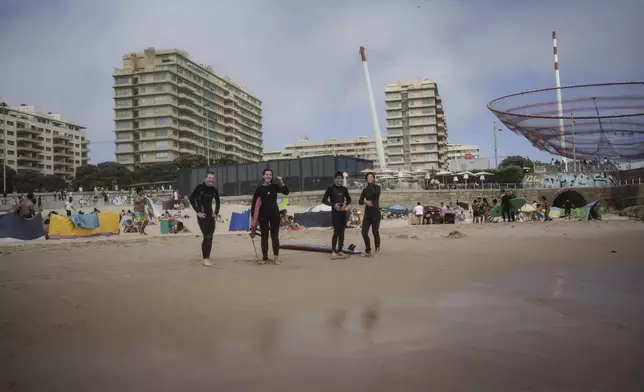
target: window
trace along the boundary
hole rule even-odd
[[[166,159],[170,156],[169,155],[167,152],[157,152],[155,155],[155,157],[157,160]]]
[[[130,121],[117,121],[116,124],[116,129],[127,129],[132,127],[132,122]]]
[[[118,140],[131,139],[131,134],[129,133],[117,133],[116,137],[117,139]]]
[[[156,142],[156,148],[159,149],[165,149],[169,148],[169,142],[167,141],[160,141]]]
[[[159,129],[155,131],[155,135],[156,137],[167,136],[168,132],[168,130],[166,129]]]
[[[156,126],[160,126],[169,125],[169,118],[158,118],[156,119],[155,120],[155,124]]]
[[[118,118],[131,117],[132,113],[130,110],[117,110],[116,113],[116,118]]]
[[[155,86],[155,91],[157,92],[161,92],[165,91],[165,86],[163,85],[159,85]]]
[[[52,157],[51,156],[47,156],[46,159],[47,160],[52,160]]]
[[[50,165],[46,165],[47,170],[48,169],[52,169],[52,166]]]
[[[115,91],[115,95],[118,96],[122,96],[129,95],[131,91],[129,88],[116,88]]]
[[[165,107],[158,107],[154,108],[154,113],[157,114],[166,114],[167,112],[167,108]]]
[[[130,82],[130,77],[128,76],[118,76],[116,77],[115,78],[115,84],[119,85],[122,84],[129,84]]]
[[[162,96],[158,96],[154,97],[154,102],[157,103],[162,103],[168,100],[168,96],[166,95],[160,95]]]
[[[163,72],[158,72],[154,74],[154,80],[156,81],[160,81],[165,79],[165,73]]]
[[[116,101],[116,106],[127,106],[131,105],[131,100],[129,99],[119,99],[117,100]]]

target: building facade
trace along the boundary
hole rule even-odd
[[[318,142],[311,141],[307,138],[300,140],[295,143],[287,144],[283,150],[269,151],[264,152],[264,161],[280,159],[305,158],[318,156],[333,155],[341,155],[370,160],[374,161],[374,168],[378,168],[378,162],[375,138],[365,137],[362,136],[354,139],[329,139]]]
[[[157,50],[148,47],[144,52],[128,54],[123,57],[123,68],[113,70],[114,85],[116,150],[116,161],[132,169],[138,165],[171,161],[183,153],[201,155],[213,160],[228,156],[239,162],[253,162],[262,160],[262,102],[244,87],[214,73],[212,67],[198,64],[191,60],[187,52],[179,50]]]
[[[386,134],[387,146],[386,153],[388,169],[395,170],[439,170],[447,166],[447,127],[444,114],[442,100],[439,94],[437,84],[428,80],[415,80],[410,82],[402,83],[388,84],[385,89],[386,117]]]
[[[58,175],[69,181],[74,178],[78,167],[88,164],[89,158],[89,142],[85,127],[64,119],[61,115],[42,111],[39,107],[32,105],[22,105],[14,107],[6,107],[4,111],[0,108],[0,128],[2,139],[0,143],[0,157],[4,163],[6,157],[7,166],[13,168],[16,172],[31,171],[47,175]]]
[[[458,159],[475,159],[480,157],[480,149],[478,145],[449,144],[447,146],[447,157],[449,160]]]

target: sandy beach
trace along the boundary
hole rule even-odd
[[[199,238],[195,236],[163,236],[124,241],[61,242],[0,248],[0,390],[31,391],[425,391],[590,391],[639,391],[644,383],[644,303],[643,224],[631,220],[470,225],[443,225],[383,228],[382,253],[374,259],[329,260],[328,255],[282,250],[282,266],[258,266],[247,234],[216,235],[212,268],[200,266]],[[282,243],[329,243],[330,230],[282,233]],[[346,243],[363,246],[358,231],[348,230]],[[465,237],[450,239],[449,232],[459,230]]]

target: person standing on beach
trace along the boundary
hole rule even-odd
[[[365,205],[365,211],[362,223],[362,234],[365,245],[365,253],[360,254],[363,257],[371,257],[371,246],[369,236],[369,229],[371,228],[374,237],[375,253],[380,252],[380,244],[379,227],[381,219],[379,200],[381,189],[379,185],[375,184],[375,175],[372,173],[367,173],[365,178],[367,183],[365,188],[362,191],[359,200],[359,205]]]
[[[258,214],[258,219],[261,235],[261,241],[262,259],[260,264],[264,264],[269,261],[268,254],[269,243],[268,245],[269,234],[272,241],[272,245],[274,257],[273,263],[277,265],[282,264],[279,260],[279,247],[280,213],[277,201],[277,194],[281,192],[284,196],[289,194],[289,189],[284,183],[281,177],[276,177],[277,184],[273,180],[273,172],[270,168],[263,171],[263,184],[256,189],[253,196],[251,207],[251,219],[255,215],[256,201],[261,198]]]
[[[147,201],[143,193],[143,189],[139,187],[140,188],[136,188],[136,194],[133,201],[133,210],[138,231],[142,235],[146,235],[145,230],[148,224],[148,215],[146,211],[146,207]]]
[[[351,198],[347,187],[343,186],[343,173],[339,171],[335,173],[333,186],[328,187],[322,199],[322,203],[328,206],[332,207],[332,223],[333,227],[332,244],[332,258],[346,257],[342,251],[344,246],[344,235],[347,222],[347,207],[351,202]]]
[[[418,222],[418,225],[423,225],[424,208],[421,204],[421,202],[417,202],[417,205],[413,208],[414,215],[416,218]]]
[[[507,218],[507,222],[511,222],[511,202],[510,204],[511,197],[509,191],[503,189],[501,199],[501,203],[503,222],[506,222],[506,218]]]
[[[201,249],[202,247],[203,266],[211,266],[210,257],[216,224],[216,218],[219,214],[220,208],[220,199],[217,188],[215,186],[215,174],[211,172],[207,172],[203,183],[198,185],[194,190],[189,198],[191,206],[197,213],[198,224],[203,236]],[[215,210],[212,209],[213,199],[215,203]]]

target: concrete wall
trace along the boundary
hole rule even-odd
[[[544,196],[552,203],[563,192],[573,190],[581,194],[587,202],[599,201],[604,205],[612,204],[619,208],[635,205],[644,205],[644,184],[606,188],[576,188],[554,189],[525,189],[516,191],[517,196],[524,197],[530,202],[537,200]],[[388,206],[396,204],[411,207],[420,201],[424,205],[428,204],[437,205],[443,202],[462,202],[471,203],[473,199],[480,196],[486,198],[490,201],[495,198],[500,199],[500,192],[496,190],[454,190],[452,191],[411,191],[383,192],[381,196],[381,206]],[[288,195],[290,204],[308,206],[316,205],[321,203],[323,192],[299,192]],[[241,196],[225,199],[233,202],[251,198]],[[360,193],[351,193],[353,203],[357,204]]]

